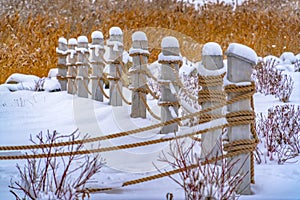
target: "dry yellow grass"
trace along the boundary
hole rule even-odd
[[[131,33],[135,30],[144,30],[147,34],[152,54],[150,60],[154,61],[158,54],[161,40],[165,35],[173,35],[178,38],[182,46],[182,54],[193,60],[199,60],[202,44],[212,41],[218,42],[225,51],[229,43],[236,42],[250,46],[262,57],[270,54],[278,56],[285,51],[300,52],[300,24],[299,9],[294,6],[295,0],[278,1],[274,0],[249,1],[239,6],[233,11],[232,7],[224,4],[209,4],[196,11],[193,6],[179,2],[175,3],[171,0],[154,0],[150,1],[142,0],[113,1],[105,0],[97,0],[93,3],[87,0],[75,0],[67,2],[58,0],[28,0],[26,5],[23,0],[4,1],[0,5],[2,12],[0,10],[0,83],[5,81],[10,74],[15,72],[45,76],[50,68],[56,67],[57,59],[55,49],[57,45],[58,38],[62,36],[68,38],[86,35],[90,38],[90,34],[95,30],[101,30],[107,39],[109,27],[120,26],[125,32],[125,49],[129,49],[131,42]]]

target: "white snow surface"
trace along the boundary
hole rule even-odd
[[[171,36],[166,36],[168,37],[164,37],[161,43],[161,46],[162,48],[175,47],[179,48],[179,43],[177,39],[175,37]]]
[[[46,77],[51,78],[57,77],[58,72],[58,68],[53,68],[49,70],[48,75],[48,76]]]
[[[123,33],[120,27],[111,27],[109,30],[109,35],[123,35]]]
[[[78,43],[88,43],[88,38],[85,36],[79,36],[77,39]]]
[[[146,34],[144,32],[140,31],[137,31],[133,33],[132,36],[132,41],[147,41],[148,40]]]
[[[10,75],[5,82],[5,83],[18,82],[16,83],[27,82],[38,82],[40,78],[39,77],[34,75],[30,75],[18,73],[13,73],[15,74]]]
[[[235,43],[230,43],[230,44],[227,50],[226,49],[226,54],[229,55],[229,54],[233,54],[250,61],[250,62],[254,62],[252,63],[256,64],[258,59],[255,51],[249,47],[241,44]]]
[[[281,54],[280,59],[281,59],[283,64],[291,64],[295,62],[296,60],[296,58],[293,52],[285,52]]]
[[[68,41],[68,45],[77,45],[78,43],[77,44],[77,39],[75,38],[70,38]]]
[[[202,55],[220,56],[222,56],[223,55],[221,46],[217,43],[213,42],[209,42],[205,44],[204,45],[202,49]]]
[[[62,37],[60,37],[58,41],[60,43],[67,44],[67,42],[66,38]]]
[[[103,33],[100,31],[95,31],[93,32],[92,32],[91,36],[92,38],[103,39],[104,37],[103,38]]]

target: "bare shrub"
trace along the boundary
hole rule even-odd
[[[294,65],[294,71],[296,72],[300,72],[300,59],[297,59]]]
[[[261,113],[257,116],[256,125],[256,130],[261,142],[259,150],[261,153],[258,154],[258,157],[265,156],[264,160],[267,162],[267,158],[271,161],[277,161],[278,164],[281,164],[294,157],[300,154],[300,106],[290,105],[278,105],[268,109],[268,113],[266,116]],[[263,160],[260,157],[259,160]]]
[[[278,86],[275,91],[276,91],[275,97],[278,98],[279,98],[279,100],[285,103],[288,102],[291,95],[292,91],[294,88],[294,82],[290,76],[286,74],[282,74],[282,76]]]
[[[197,146],[195,142],[190,145],[186,145],[186,140],[182,141],[176,140],[174,143],[170,144],[170,150],[167,155],[164,152],[160,158],[160,161],[168,163],[173,169],[182,169],[179,175],[179,179],[174,176],[170,175],[169,177],[181,187],[184,189],[185,195],[185,199],[190,200],[219,199],[237,199],[238,197],[235,192],[235,190],[244,177],[238,174],[232,174],[231,171],[235,164],[236,163],[222,157],[222,159],[211,162],[211,164],[203,164],[203,160],[204,161],[208,162],[208,159],[204,160],[200,158],[199,148],[201,148],[201,145]],[[223,150],[220,146],[222,155],[217,155],[217,157],[223,155]],[[196,166],[194,168],[190,168],[191,164]]]
[[[294,83],[292,79],[289,75],[283,73],[275,68],[275,67],[278,63],[276,59],[271,58],[265,62],[262,61],[255,66],[252,76],[255,82],[256,87],[256,91],[266,95],[273,95],[281,101],[284,102],[288,102],[289,99],[293,89],[293,85]]]
[[[73,145],[66,147],[51,147],[51,144],[64,140],[74,141],[79,138],[79,134],[76,131],[69,135],[63,136],[54,131],[52,135],[49,130],[45,137],[42,133],[37,135],[36,140],[30,139],[34,144],[50,144],[50,147],[37,150],[32,150],[33,154],[41,153],[49,155],[45,158],[37,159],[28,159],[24,167],[17,165],[20,177],[20,180],[16,181],[11,180],[10,188],[12,193],[16,199],[22,199],[18,196],[23,194],[25,199],[58,199],[62,200],[77,199],[81,198],[84,199],[89,196],[88,192],[83,192],[86,184],[90,180],[92,176],[98,173],[103,165],[103,162],[98,155],[92,157],[85,155],[82,156],[73,154],[83,148],[83,144]],[[71,153],[68,157],[51,157],[50,154],[66,151]]]

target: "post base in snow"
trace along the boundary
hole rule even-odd
[[[166,134],[171,133],[178,132],[178,124],[176,123],[171,123],[173,124],[165,125],[163,126],[160,131],[160,134]],[[171,113],[169,109],[169,106],[162,106],[161,109],[161,114],[162,122],[165,122],[169,120],[174,119],[174,118]],[[178,107],[174,106],[173,108],[178,112]]]
[[[146,118],[146,108],[143,101],[140,96],[141,95],[145,96],[142,98],[146,99],[146,94],[139,94],[139,92],[133,92],[132,95],[132,101],[131,112],[130,117],[133,118]]]

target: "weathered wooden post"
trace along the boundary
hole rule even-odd
[[[77,63],[76,61],[77,69],[77,75],[76,79],[77,85],[77,94],[79,97],[83,97],[88,98],[88,92],[89,72],[89,68],[88,59],[89,55],[88,44],[88,40],[86,36],[79,36],[77,40],[78,42],[78,47],[76,48],[77,54]]]
[[[91,36],[92,38],[92,43],[90,46],[91,51],[90,62],[92,70],[92,74],[90,78],[92,83],[92,99],[103,102],[103,95],[102,91],[100,87],[103,87],[103,71],[105,64],[103,59],[104,49],[104,43],[103,36],[102,32],[98,31],[94,31]]]
[[[226,69],[223,65],[223,55],[222,50],[219,44],[213,42],[209,42],[204,45],[202,51],[202,64],[198,68],[198,76],[199,84],[202,88],[198,94],[198,99],[199,105],[202,105],[202,108],[205,109],[216,106],[221,103],[225,105],[226,101],[226,95],[223,89],[223,79],[226,73]],[[220,139],[222,135],[222,129],[218,129],[216,130],[207,132],[201,136],[202,142],[201,154],[202,158],[210,158],[215,157],[221,155],[220,148]],[[219,108],[205,114],[207,120],[207,115],[222,115],[223,108]],[[215,123],[211,122],[211,126],[219,125],[223,122],[220,120],[216,120]],[[200,122],[206,122],[206,120],[202,121],[201,117],[205,118],[203,114],[200,118]]]
[[[178,110],[179,104],[176,95],[179,89],[177,81],[177,73],[174,72],[174,70],[178,71],[182,63],[182,58],[180,55],[180,51],[179,44],[178,40],[174,37],[169,36],[164,38],[161,43],[162,51],[159,55],[158,62],[162,64],[161,69],[161,79],[159,80],[161,91],[161,96],[158,103],[161,107],[161,122],[165,122],[171,119],[178,117]],[[163,126],[159,133],[165,134],[178,131],[178,124],[176,123]]]
[[[121,94],[122,90],[122,80],[121,82],[122,74],[122,68],[121,63],[122,65],[123,51],[124,47],[123,46],[123,34],[122,30],[118,27],[111,27],[109,31],[110,38],[107,42],[107,46],[109,47],[109,58],[108,63],[110,64],[109,67],[109,76],[108,76],[110,91],[110,95],[109,104],[113,106],[122,106],[122,98]]]
[[[68,41],[68,48],[67,61],[67,65],[68,69],[67,76],[68,81],[67,84],[67,92],[70,94],[75,94],[76,92],[76,85],[75,80],[77,73],[77,69],[76,65],[77,57],[76,49],[77,45],[77,40],[74,38],[70,38]]]
[[[132,94],[131,117],[136,118],[140,117],[142,118],[146,118],[146,92],[147,94],[146,88],[147,80],[145,72],[146,73],[149,54],[148,47],[148,41],[147,37],[145,33],[140,31],[138,31],[132,34],[132,47],[129,52],[130,56],[132,56],[133,60],[133,65],[130,69],[129,73],[131,74],[131,79],[132,83],[131,86]]]
[[[58,58],[57,66],[58,70],[57,78],[61,86],[61,90],[64,91],[66,90],[67,86],[67,70],[66,59],[68,50],[67,41],[65,38],[61,37],[58,41],[58,48],[56,48],[56,51]]]
[[[246,46],[240,44],[232,43],[229,46],[226,52],[228,65],[227,76],[227,82],[225,88],[227,95],[227,100],[229,101],[233,98],[240,98],[242,99],[227,106],[227,111],[226,118],[230,126],[228,128],[228,135],[229,143],[224,148],[228,153],[232,153],[234,155],[232,159],[235,164],[230,174],[234,175],[238,173],[245,177],[237,188],[237,193],[242,194],[252,194],[251,190],[250,183],[254,181],[253,176],[254,169],[253,162],[251,155],[256,146],[256,137],[253,126],[254,122],[253,94],[255,90],[255,86],[251,80],[252,68],[257,62],[257,56],[254,50]],[[242,149],[243,153],[241,155],[236,153]],[[240,125],[233,126],[236,122]],[[244,97],[246,93],[248,96]]]

